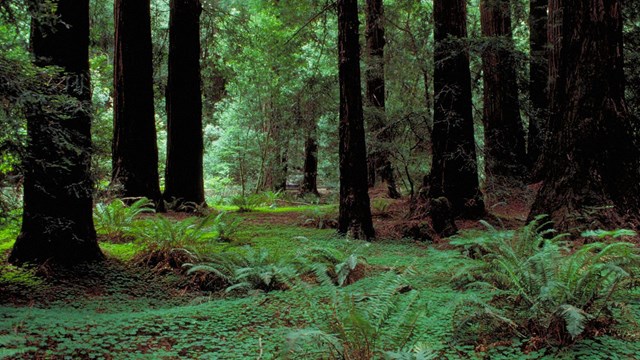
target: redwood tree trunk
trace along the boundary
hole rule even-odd
[[[359,239],[373,239],[375,235],[371,216],[367,177],[367,162],[361,90],[360,55],[357,0],[337,0],[339,30],[338,35],[340,98],[339,152],[340,164],[340,200],[338,232]]]
[[[25,162],[24,185],[24,204],[22,228],[9,258],[10,262],[15,264],[53,262],[68,264],[99,260],[104,258],[97,243],[92,216],[92,202],[93,184],[91,178],[91,93],[88,55],[89,43],[89,1],[60,0],[45,4],[35,4],[33,8],[31,44],[37,66],[57,66],[62,69],[45,86],[43,97],[29,109],[27,116],[28,154]],[[51,14],[53,5],[58,18],[54,24],[39,22],[46,15]],[[62,104],[56,105],[60,95],[66,96]]]
[[[480,0],[482,34],[488,40],[483,52],[484,98],[483,120],[485,131],[485,149],[486,173],[490,183],[499,183],[517,181],[524,181],[527,176],[527,163],[525,133],[520,110],[511,23],[511,9],[509,0]]]
[[[318,156],[318,144],[316,138],[316,134],[315,129],[307,135],[305,143],[305,151],[304,170],[304,175],[300,191],[301,195],[310,194],[319,195],[317,187]]]
[[[471,89],[471,80],[468,54],[465,42],[467,36],[466,25],[466,0],[435,0],[434,5],[435,43],[434,64],[435,62],[434,80],[435,100],[434,119],[432,135],[432,152],[433,156],[431,174],[429,178],[429,197],[433,199],[445,196],[453,206],[453,212],[456,217],[475,218],[484,215],[484,202],[479,187],[472,112]]]
[[[150,21],[150,0],[129,1],[123,0],[116,0],[115,5],[114,111],[114,133],[112,151],[112,181],[117,185],[122,186],[122,197],[146,197],[156,202],[161,200],[158,171],[158,156],[154,110],[151,28]]]
[[[622,0],[563,0],[556,21],[560,21],[558,43],[554,45],[552,58],[557,60],[557,71],[552,93],[551,136],[547,147],[544,183],[533,206],[530,217],[540,214],[549,214],[557,230],[575,233],[586,228],[638,228],[638,216],[640,209],[640,153],[637,136],[624,100],[624,81],[622,49]]]
[[[366,0],[366,29],[365,34],[367,45],[366,95],[367,117],[373,136],[373,143],[368,157],[369,165],[369,186],[374,187],[377,179],[387,184],[388,194],[392,199],[401,197],[396,188],[393,166],[390,160],[390,153],[389,148],[393,139],[392,131],[388,127],[385,111],[385,95],[384,50],[385,45],[384,30],[384,9],[382,0]]]
[[[549,0],[530,0],[530,7],[529,23],[530,35],[530,82],[529,89],[532,109],[529,120],[528,151],[529,162],[534,170],[542,153],[546,134],[549,107],[548,94],[548,77],[549,73],[547,24],[548,18],[547,13]]]
[[[166,93],[166,101],[168,125],[167,130],[167,158],[164,199],[177,199],[178,203],[191,202],[197,204],[205,204],[203,176],[203,151],[202,110],[200,66],[200,24],[199,19],[202,8],[199,0],[170,0],[170,25],[169,75]]]

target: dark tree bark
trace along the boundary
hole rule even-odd
[[[384,31],[384,9],[382,0],[366,0],[366,29],[365,34],[367,46],[366,94],[367,118],[370,128],[373,133],[373,143],[368,157],[369,167],[368,180],[370,188],[375,186],[377,179],[387,184],[389,198],[400,198],[396,186],[393,166],[390,160],[390,154],[389,147],[393,139],[393,134],[387,123],[385,111],[385,96],[384,51],[385,44]]]
[[[528,149],[528,156],[532,169],[536,169],[539,158],[542,154],[546,132],[549,106],[548,95],[548,79],[549,71],[548,54],[547,13],[549,0],[530,0],[530,7],[529,23],[530,35],[530,81],[529,88],[531,103],[531,112],[529,122]]]
[[[338,232],[359,239],[374,239],[375,233],[372,222],[369,197],[368,192],[366,150],[361,88],[360,55],[357,0],[337,0],[339,30],[338,35],[340,98],[339,152],[340,164],[340,199]]]
[[[112,151],[112,181],[117,185],[122,186],[122,197],[145,197],[156,202],[161,206],[158,169],[158,154],[154,110],[151,28],[150,21],[150,0],[129,1],[116,0],[115,5],[114,111],[114,133]]]
[[[578,0],[554,0],[549,4],[555,15],[553,21],[561,26],[550,28],[555,43],[552,51],[551,74],[555,75],[552,90],[551,137],[546,148],[544,182],[533,206],[530,218],[540,214],[548,214],[558,230],[575,233],[586,228],[638,228],[638,215],[640,211],[640,150],[637,137],[624,100],[624,86],[621,0],[588,1]]]
[[[92,202],[93,184],[91,178],[91,93],[88,55],[89,43],[89,1],[60,0],[49,3],[33,5],[31,43],[36,65],[41,67],[55,65],[62,69],[49,81],[42,102],[34,104],[27,115],[28,152],[24,168],[24,204],[22,228],[9,258],[10,262],[15,264],[52,262],[64,264],[75,264],[80,262],[101,260],[103,256],[97,242],[92,216]],[[52,24],[40,20],[51,14],[54,5],[57,18]],[[56,104],[60,99],[50,98],[46,95],[66,97],[63,104]]]
[[[486,173],[490,184],[500,184],[524,181],[527,177],[527,162],[525,132],[520,113],[520,105],[518,97],[518,89],[511,23],[511,9],[509,0],[481,0],[480,5],[482,32],[487,41],[482,55],[484,83],[484,100],[483,119],[485,134],[485,151]]]
[[[191,202],[197,204],[205,204],[203,174],[203,151],[202,108],[200,62],[200,23],[199,19],[202,8],[199,0],[171,0],[170,5],[170,25],[169,75],[166,96],[167,118],[168,122],[167,133],[167,158],[164,199],[177,199],[178,203]]]
[[[300,190],[301,195],[310,194],[319,195],[317,187],[318,156],[318,144],[316,138],[315,125],[313,130],[306,136],[305,147],[305,157],[303,169],[304,175]]]
[[[435,0],[434,5],[435,43],[434,60],[435,64],[434,79],[435,100],[434,121],[432,135],[432,167],[428,187],[428,197],[434,199],[445,197],[451,202],[454,216],[465,218],[476,218],[484,215],[484,203],[482,194],[479,189],[472,111],[471,88],[471,80],[468,54],[465,41],[467,35],[466,26],[466,2],[462,0]]]

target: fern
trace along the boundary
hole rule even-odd
[[[155,212],[153,202],[146,198],[142,198],[137,200],[128,206],[120,199],[115,199],[108,204],[102,203],[98,203],[95,208],[93,215],[96,229],[98,233],[105,235],[108,239],[122,239],[130,236],[134,229],[136,220],[142,213],[151,213]]]
[[[212,214],[202,218],[193,217],[180,221],[172,221],[163,216],[157,216],[151,219],[147,220],[135,229],[136,237],[145,245],[153,249],[159,249],[168,250],[176,248],[181,248],[187,245],[192,245],[217,239],[216,234],[213,229],[214,224],[218,215]]]
[[[404,349],[411,348],[410,343],[413,339],[417,320],[422,311],[416,290],[403,295],[399,290],[406,285],[405,274],[398,275],[392,271],[383,275],[376,287],[365,295],[337,295],[334,299],[334,311],[329,325],[325,330],[313,329],[304,329],[293,332],[288,335],[284,351],[284,358],[296,359],[303,357],[307,358],[311,354],[324,354],[332,359],[372,359],[386,356],[386,351],[395,350],[399,355]]]
[[[294,286],[300,274],[297,269],[282,258],[270,254],[268,250],[263,248],[258,250],[246,246],[244,253],[228,252],[212,255],[198,263],[189,263],[184,265],[188,270],[188,274],[199,272],[211,273],[221,278],[229,285],[226,289],[227,293],[236,290],[246,291],[257,290],[267,292],[275,290],[285,290]]]
[[[551,239],[544,238],[553,232],[545,229],[547,224],[540,224],[543,216],[514,233],[490,230],[487,236],[477,239],[458,239],[453,243],[464,248],[470,253],[478,256],[480,260],[461,270],[455,281],[468,280],[467,286],[491,289],[495,294],[490,302],[466,300],[458,307],[475,310],[459,312],[458,323],[463,327],[471,324],[475,321],[488,321],[488,330],[507,324],[519,333],[531,336],[552,337],[557,343],[566,343],[583,335],[591,322],[602,316],[611,317],[613,304],[624,303],[632,298],[631,288],[637,286],[636,278],[640,263],[640,254],[633,244],[620,242],[611,244],[595,243],[585,245],[572,252],[560,241],[564,235],[557,235]],[[604,236],[627,235],[626,231],[593,232]]]

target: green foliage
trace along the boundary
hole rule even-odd
[[[381,198],[377,198],[373,200],[371,205],[373,209],[374,210],[378,213],[383,214],[387,212],[391,203],[391,201],[387,199]]]
[[[231,200],[231,205],[238,207],[238,212],[250,212],[255,210],[263,204],[263,199],[260,195],[256,194],[252,194],[247,196],[241,195],[234,196]]]
[[[143,221],[135,229],[135,233],[136,237],[140,243],[149,248],[155,250],[168,250],[201,244],[212,241],[217,239],[217,235],[213,230],[214,224],[216,220],[220,221],[219,214],[211,214],[204,217],[192,217],[178,221],[173,221],[162,215],[158,215],[153,218]]]
[[[246,246],[244,252],[227,252],[211,255],[197,264],[185,264],[189,274],[200,272],[213,274],[223,280],[223,282],[229,285],[226,289],[227,293],[235,290],[248,291],[257,290],[267,292],[275,290],[285,290],[293,287],[300,275],[297,269],[284,258],[270,253],[267,249],[261,248],[257,250]]]
[[[128,206],[120,199],[115,199],[108,203],[98,203],[95,208],[93,216],[97,232],[104,235],[111,240],[124,240],[136,231],[136,221],[139,216],[144,213],[150,213],[155,212],[153,202],[145,198],[140,198]]]
[[[403,289],[407,288],[405,276],[390,272],[381,277],[376,287],[365,294],[359,295],[341,294],[334,298],[332,317],[327,330],[309,329],[299,330],[288,335],[283,357],[292,359],[325,357],[331,359],[371,359],[384,357],[386,351],[408,349],[415,334],[417,320],[423,310],[418,300],[418,292],[411,290],[405,295]]]
[[[619,242],[609,244],[594,243],[581,246],[573,252],[560,242],[561,235],[551,239],[545,239],[551,230],[543,230],[548,224],[540,224],[543,216],[514,233],[491,231],[478,238],[455,240],[453,244],[465,247],[479,261],[461,269],[456,279],[468,279],[468,287],[490,290],[493,295],[489,302],[479,298],[461,301],[455,319],[462,338],[477,332],[498,335],[507,330],[523,336],[544,338],[559,344],[566,344],[609,327],[614,321],[617,308],[622,308],[639,297],[632,292],[638,285],[637,277],[640,263],[640,253],[634,244]],[[628,231],[594,232],[600,236],[630,235]]]
[[[307,226],[311,226],[320,229],[333,228],[337,227],[337,209],[334,207],[314,207],[304,211],[303,216],[303,225]]]
[[[308,250],[301,250],[296,257],[299,267],[304,271],[311,273],[323,284],[334,284],[340,286],[348,285],[357,279],[352,278],[358,266],[364,267],[366,260],[361,256],[354,252],[347,255],[343,252],[334,248],[324,247],[315,247]]]

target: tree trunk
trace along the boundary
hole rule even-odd
[[[451,203],[455,217],[476,218],[484,215],[484,202],[479,187],[472,112],[471,89],[471,80],[468,54],[465,42],[467,34],[466,27],[466,2],[462,0],[435,0],[434,5],[435,43],[434,61],[435,65],[434,78],[435,104],[432,137],[432,151],[433,155],[428,197],[434,199],[445,196]]]
[[[27,133],[28,139],[24,178],[24,204],[22,228],[9,258],[10,262],[16,264],[54,262],[64,264],[75,264],[80,262],[102,260],[103,256],[97,242],[92,215],[93,184],[91,178],[91,93],[88,54],[89,46],[89,1],[59,0],[44,4],[35,4],[32,9],[31,45],[37,66],[57,66],[62,69],[44,87],[49,87],[41,100],[30,108],[27,115]],[[53,25],[40,21],[54,10],[58,18]],[[60,94],[65,97],[62,104],[57,104]]]
[[[361,88],[360,55],[357,0],[337,0],[339,30],[338,35],[340,98],[339,152],[340,166],[340,194],[339,225],[338,232],[359,239],[374,239],[375,233],[372,222],[368,192],[366,150]]]
[[[150,0],[127,1],[123,0],[115,0],[115,48],[114,71],[114,133],[112,151],[112,182],[122,188],[122,197],[146,197],[161,205],[158,170],[158,156],[154,110],[151,28],[150,21]]]
[[[520,105],[518,97],[518,89],[511,24],[511,9],[509,0],[481,0],[480,5],[482,32],[487,41],[482,55],[484,83],[484,100],[483,119],[485,135],[485,150],[486,174],[490,184],[503,185],[522,182],[527,178],[527,163],[525,133],[520,113]]]
[[[529,119],[528,152],[529,161],[532,169],[536,170],[538,161],[542,153],[546,134],[549,107],[548,94],[548,79],[549,71],[548,54],[547,13],[549,0],[530,0],[530,7],[529,23],[530,35],[530,81],[529,88],[531,103],[531,113]]]
[[[201,205],[205,203],[203,175],[203,151],[202,108],[200,66],[200,36],[199,19],[202,8],[199,0],[171,0],[170,5],[170,30],[169,75],[166,93],[167,121],[167,156],[164,199],[178,199],[178,204],[189,202]]]
[[[300,194],[303,195],[308,194],[319,195],[317,187],[318,154],[318,144],[316,138],[315,125],[314,130],[309,133],[306,138],[305,145],[304,177],[301,185]]]
[[[624,86],[621,0],[588,1],[578,0],[562,0],[554,21],[559,21],[561,26],[553,29],[559,30],[552,52],[552,68],[557,74],[552,90],[551,137],[546,148],[546,165],[544,183],[533,206],[530,218],[540,214],[548,214],[558,230],[576,233],[587,228],[594,229],[638,228],[638,215],[640,208],[640,151],[638,147],[638,139],[624,100]]]
[[[387,184],[389,198],[395,198],[401,197],[396,188],[393,166],[390,160],[390,153],[389,148],[393,139],[392,131],[388,127],[385,111],[385,95],[384,50],[385,43],[384,32],[384,9],[382,0],[366,0],[366,29],[365,34],[367,46],[366,95],[367,118],[373,135],[373,143],[368,158],[369,165],[368,182],[370,187],[375,186],[377,178]]]

